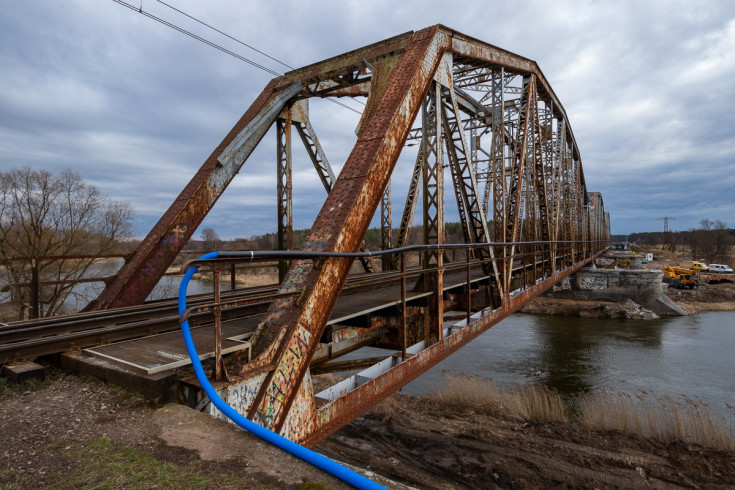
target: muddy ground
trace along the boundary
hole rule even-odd
[[[668,297],[687,310],[691,314],[707,311],[735,311],[735,283],[731,282],[722,282],[724,283],[712,284],[701,283],[699,287],[692,289],[678,289],[670,288],[666,293]]]
[[[572,423],[536,423],[513,418],[499,408],[442,405],[430,398],[395,395],[367,415],[359,418],[320,445],[319,451],[368,468],[392,479],[422,488],[721,488],[735,487],[735,452],[708,450],[676,443],[665,444],[614,432],[592,432]]]
[[[530,422],[509,416],[501,407],[471,407],[448,404],[429,397],[413,397],[395,395],[326,440],[315,449],[325,455],[363,469],[372,478],[382,474],[381,484],[394,488],[552,488],[732,488],[735,484],[735,453],[673,443],[666,444],[612,432],[591,432],[575,424]],[[0,488],[346,488],[340,482],[228,425],[180,405],[150,406],[137,396],[101,382],[54,372],[43,386],[22,391],[6,385],[0,398]]]

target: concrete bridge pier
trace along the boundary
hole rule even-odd
[[[687,315],[687,312],[663,294],[662,271],[643,269],[598,269],[592,266],[578,270],[551,288],[545,295],[546,297],[571,299],[587,301],[623,302],[629,299],[661,316],[672,316]]]

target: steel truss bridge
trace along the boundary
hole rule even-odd
[[[129,311],[129,307],[142,304],[227,187],[271,127],[276,125],[277,144],[278,252],[232,253],[190,264],[212,268],[216,282],[226,264],[279,259],[281,282],[277,290],[260,291],[250,298],[223,296],[195,304],[184,316],[212,313],[217,333],[230,310],[263,301],[267,302],[250,342],[251,355],[215,353],[215,385],[223,394],[242,393],[234,402],[246,417],[297,442],[314,445],[594,258],[609,242],[609,220],[600,194],[587,191],[580,154],[564,108],[535,62],[439,25],[403,34],[287,73],[272,80],[210,156],[118,274],[87,310]],[[337,178],[309,120],[309,98],[366,97],[354,147]],[[292,250],[292,138],[298,134],[328,195],[300,250]],[[336,304],[358,281],[361,293],[393,290],[393,296],[363,315],[360,322],[329,323]],[[397,234],[392,237],[391,176],[405,145],[419,145]],[[454,195],[465,244],[445,244],[445,201]],[[314,373],[360,368],[367,369],[315,394]],[[375,213],[380,212],[382,251],[367,251],[363,240]],[[340,361],[341,355],[367,345],[389,350],[382,358]],[[408,240],[419,198],[421,202],[423,245],[409,246]],[[366,273],[347,277],[356,258]],[[463,314],[451,319],[445,313],[458,310]],[[445,186],[445,172],[452,180]]]

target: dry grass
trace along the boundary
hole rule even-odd
[[[594,431],[617,430],[641,437],[667,442],[679,441],[715,449],[735,449],[735,433],[732,420],[714,411],[704,402],[684,396],[677,400],[667,396],[660,397],[644,392],[634,395],[616,392],[603,392],[581,396],[567,402],[557,392],[536,384],[522,384],[498,385],[490,379],[462,374],[444,373],[448,386],[432,396],[436,403],[447,406],[496,411],[500,410],[504,413],[527,420],[550,422],[574,422]],[[572,418],[568,403],[578,407],[578,413]],[[726,406],[735,416],[735,406]]]
[[[437,392],[435,396],[438,402],[443,404],[500,409],[525,419],[543,421],[564,422],[569,420],[569,414],[563,399],[558,393],[542,385],[532,384],[513,384],[502,386],[494,383],[491,379],[460,374],[444,373],[448,386],[444,390]]]
[[[735,449],[735,437],[732,420],[710,409],[708,405],[700,400],[681,395],[680,399],[674,399],[668,396],[659,397],[647,392],[642,392],[634,396],[626,393],[610,392],[601,392],[583,397],[579,401],[580,410],[579,421],[588,428],[595,430],[616,430],[666,442],[680,441],[689,444],[718,449]],[[727,408],[735,414],[735,408],[728,404]]]
[[[248,269],[243,272],[238,272],[236,275],[236,281],[237,287],[252,287],[269,285],[278,283],[278,270],[270,266],[270,268]],[[229,281],[229,276],[227,276],[227,280]]]

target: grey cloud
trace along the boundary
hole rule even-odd
[[[322,2],[317,5],[300,2],[203,2],[170,0],[173,5],[294,66],[302,66],[406,31],[440,23],[537,61],[565,107],[582,153],[588,189],[602,191],[613,220],[613,233],[660,229],[659,216],[679,216],[673,227],[687,229],[703,218],[728,220],[735,210],[734,192],[711,204],[711,198],[735,183],[735,115],[727,108],[734,92],[735,5],[730,2],[522,2]],[[0,16],[0,169],[26,165],[55,169],[70,166],[114,198],[130,200],[138,212],[137,232],[142,235],[150,229],[272,76],[111,2],[26,2],[7,5]],[[245,236],[275,230],[275,135],[269,133],[202,226],[213,226],[222,237]],[[358,116],[324,100],[312,103],[312,123],[337,173],[354,145]],[[308,227],[324,201],[324,191],[295,139],[296,228]],[[153,0],[144,0],[143,8],[280,72],[286,68],[194,23]],[[399,219],[416,148],[408,148],[399,161],[393,179],[394,223]]]

